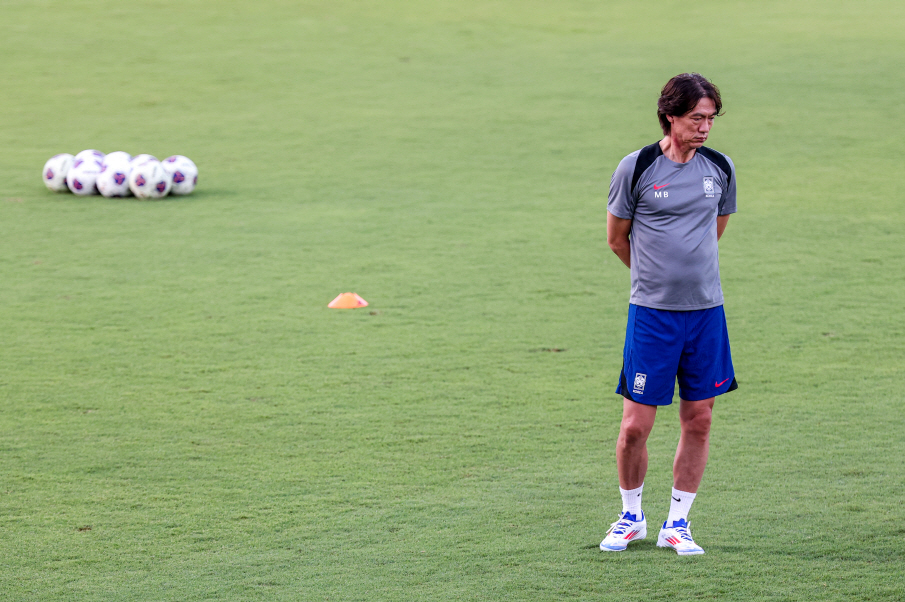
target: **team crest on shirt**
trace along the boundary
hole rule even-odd
[[[637,373],[634,380],[633,393],[636,394],[643,394],[646,383],[647,374]]]
[[[711,176],[703,178],[703,188],[705,194],[708,198],[714,196],[715,189],[714,186],[714,178]]]

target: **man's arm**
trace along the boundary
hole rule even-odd
[[[615,216],[608,211],[607,216],[607,241],[611,249],[627,267],[631,267],[631,259],[629,234],[631,230],[632,220],[628,219],[619,218]]]
[[[729,213],[725,215],[718,215],[716,219],[717,219],[717,235],[719,241],[727,225],[730,215]]]

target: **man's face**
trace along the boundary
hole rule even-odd
[[[709,97],[703,97],[691,111],[681,116],[666,116],[672,125],[670,135],[679,145],[692,148],[699,148],[705,143],[717,112],[714,102]]]

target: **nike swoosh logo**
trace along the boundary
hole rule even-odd
[[[720,387],[721,386],[729,380],[729,378],[726,379],[720,382],[716,382],[715,385],[716,387]]]
[[[657,186],[659,185],[654,185],[654,190],[659,190],[669,185],[669,183],[666,183],[668,184]]]
[[[681,502],[681,499],[679,498],[672,497],[672,499],[678,502]]]

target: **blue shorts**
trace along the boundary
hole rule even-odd
[[[711,398],[738,388],[732,363],[725,314],[722,306],[696,311],[668,311],[630,305],[626,333],[623,368],[616,393],[630,400],[647,405],[668,405],[672,403],[676,379],[678,379],[681,400],[694,401]]]

